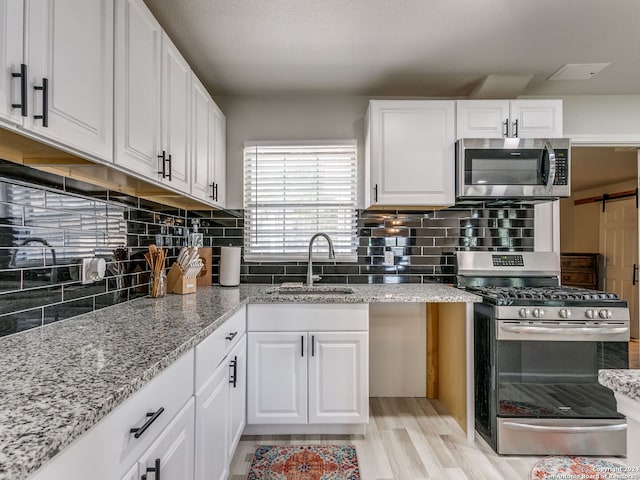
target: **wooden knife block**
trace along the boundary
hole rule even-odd
[[[198,253],[204,264],[204,266],[196,278],[198,287],[204,286],[208,286],[212,285],[212,247],[202,247],[198,249]]]
[[[167,275],[167,289],[168,293],[185,294],[195,293],[197,289],[197,277],[187,278],[184,277],[184,273],[177,263],[174,263],[171,267]]]

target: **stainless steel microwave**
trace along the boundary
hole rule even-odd
[[[570,196],[570,140],[563,138],[535,139],[527,138],[501,138],[475,139],[459,139],[456,143],[456,193],[458,199],[521,199],[544,200]]]

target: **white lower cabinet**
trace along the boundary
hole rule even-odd
[[[368,424],[368,305],[356,305],[286,304],[282,305],[250,305],[248,314],[247,421],[248,425],[323,425]]]
[[[245,403],[246,381],[245,377],[246,353],[246,335],[242,335],[239,341],[223,361],[215,370],[196,394],[196,480],[225,480],[229,474],[229,466],[234,452],[245,425]]]
[[[171,423],[159,436],[152,445],[141,457],[138,464],[140,478],[151,480],[194,480],[194,402],[192,398],[178,414]]]
[[[121,477],[121,480],[139,480],[138,471],[138,465],[137,463],[131,467],[131,469]]]

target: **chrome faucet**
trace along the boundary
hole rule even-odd
[[[313,235],[309,241],[308,258],[307,282],[307,286],[312,286],[314,280],[319,280],[322,278],[318,275],[314,276],[312,272],[312,249],[313,243],[316,238],[320,236],[324,237],[328,242],[329,248],[328,259],[335,259],[335,254],[333,244],[331,239],[328,234],[320,232]]]

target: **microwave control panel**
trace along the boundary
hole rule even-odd
[[[560,151],[556,151],[556,170],[553,185],[568,185],[568,172],[569,168],[568,165],[567,150],[562,150]]]

